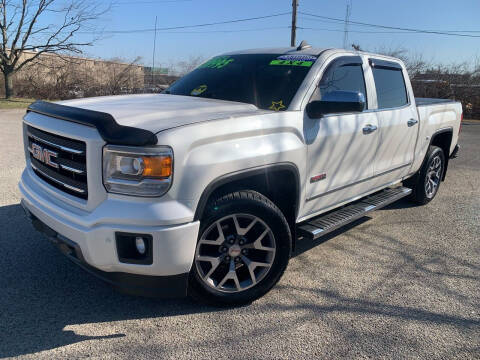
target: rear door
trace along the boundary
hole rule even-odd
[[[407,82],[408,77],[406,72],[399,63],[370,58],[369,61],[372,71],[375,88],[377,107],[376,111],[379,127],[379,142],[375,158],[374,173],[380,183],[386,183],[397,180],[408,173],[414,157],[414,151],[418,130],[418,114],[415,107],[411,101],[411,95],[408,91]]]

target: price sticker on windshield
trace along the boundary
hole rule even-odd
[[[226,56],[220,56],[211,59],[198,67],[199,68],[203,68],[220,69],[228,65],[234,61],[234,59],[230,57]]]
[[[275,59],[270,62],[269,65],[292,66],[311,67],[315,61],[316,61],[317,57],[310,55],[283,55]]]
[[[207,85],[201,85],[191,91],[191,95],[196,96],[200,95],[201,94],[207,90]]]

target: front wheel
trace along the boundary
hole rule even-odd
[[[224,196],[210,203],[201,222],[200,232],[195,254],[195,258],[189,278],[189,294],[202,301],[216,305],[231,306],[249,303],[268,292],[280,278],[288,263],[291,250],[291,236],[288,224],[282,213],[275,204],[259,193],[252,191],[238,191]]]
[[[418,174],[404,183],[408,186],[411,186],[413,191],[411,197],[413,201],[421,205],[426,204],[432,200],[436,195],[438,191],[445,167],[445,156],[442,149],[436,146],[430,146],[424,163]]]

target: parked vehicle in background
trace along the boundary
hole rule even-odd
[[[30,106],[24,118],[24,136],[27,164],[19,184],[24,208],[36,227],[47,235],[71,260],[124,291],[139,294],[166,296],[191,295],[198,299],[220,305],[236,305],[251,302],[269,291],[282,276],[297,241],[315,239],[405,196],[420,204],[426,204],[434,198],[447,171],[449,159],[456,155],[462,112],[461,103],[445,100],[415,99],[404,64],[399,59],[373,54],[334,49],[316,49],[302,43],[298,48],[261,49],[229,53],[211,59],[173,84],[161,94],[117,96],[73,100],[56,103],[36,102]]]

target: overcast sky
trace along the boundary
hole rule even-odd
[[[351,21],[407,28],[446,31],[479,31],[467,34],[479,36],[474,38],[417,33],[402,33],[392,30],[354,25],[349,26],[349,44],[356,43],[364,49],[373,51],[379,48],[403,48],[414,54],[422,54],[425,60],[444,63],[461,62],[480,56],[480,0],[444,0],[428,1],[424,0],[382,1],[352,0]],[[152,65],[153,31],[137,32],[133,30],[153,29],[156,15],[159,28],[224,21],[282,13],[291,11],[291,0],[243,0],[239,1],[225,0],[116,0],[116,4],[98,26],[105,30],[104,39],[85,49],[87,55],[104,58],[120,57],[129,60],[141,55],[143,64]],[[193,56],[201,55],[206,58],[216,54],[237,49],[264,47],[289,46],[291,18],[289,14],[266,19],[228,24],[157,32],[156,66],[163,65]],[[310,29],[298,29],[297,42],[303,39],[317,47],[343,47],[344,23],[336,22],[299,14],[297,26]],[[299,12],[344,19],[347,0],[299,0]],[[128,31],[121,34],[108,34],[113,30]]]

